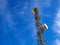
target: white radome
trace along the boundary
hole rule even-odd
[[[48,29],[48,27],[45,23],[43,27],[45,28],[43,29]]]
[[[32,9],[32,14],[36,14],[35,13]]]

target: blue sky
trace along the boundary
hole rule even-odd
[[[48,25],[49,29],[44,32],[44,36],[47,41],[48,39],[48,42],[46,42],[46,45],[60,45],[60,0],[0,0],[0,45],[37,45],[35,41],[36,39],[36,29],[34,15],[31,13],[33,8],[36,7],[40,8],[39,9],[39,16],[40,14],[42,24],[46,23]]]

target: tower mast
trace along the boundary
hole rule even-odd
[[[45,23],[44,26],[41,24],[41,21],[39,15],[38,8],[35,8],[32,10],[32,14],[34,14],[34,16],[36,23],[36,31],[37,43],[39,45],[45,45],[44,35],[42,34],[44,34],[44,30],[48,29],[47,25]]]

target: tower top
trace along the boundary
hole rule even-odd
[[[37,8],[33,8],[32,13],[33,14],[37,15],[38,13],[38,8],[36,7]]]

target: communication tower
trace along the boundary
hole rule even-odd
[[[46,24],[42,25],[41,22],[41,20],[39,16],[38,8],[34,8],[32,11],[32,14],[34,14],[35,21],[36,23],[36,31],[37,35],[36,33],[37,40],[37,44],[40,45],[45,45],[44,35],[42,34],[44,34],[44,30],[47,30],[48,28],[48,26]]]

